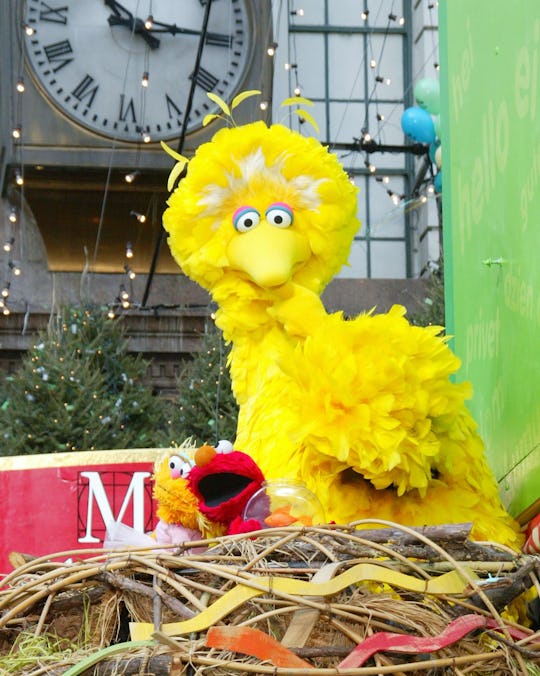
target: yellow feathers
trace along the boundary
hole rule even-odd
[[[170,173],[168,178],[167,189],[171,191],[177,179],[181,173],[188,162],[187,158],[181,155],[172,149],[162,140],[160,143],[163,149],[172,157],[177,160],[177,161]]]
[[[268,479],[301,479],[322,503],[328,519],[341,523],[372,517],[413,525],[474,521],[473,536],[517,546],[520,540],[519,529],[503,508],[474,423],[465,405],[471,386],[451,381],[460,365],[436,327],[422,328],[409,325],[399,305],[384,314],[366,314],[346,322],[340,313],[328,315],[318,295],[346,261],[354,235],[358,230],[356,191],[335,156],[314,139],[304,137],[280,125],[258,123],[222,130],[198,149],[187,174],[169,200],[164,220],[172,253],[185,273],[209,291],[219,306],[215,320],[231,343],[230,364],[233,389],[240,406],[236,447],[252,456]]]
[[[216,290],[216,282],[234,277],[239,288],[247,281],[228,269],[227,246],[237,234],[232,226],[232,215],[239,206],[252,205],[262,213],[274,202],[284,202],[292,206],[295,216],[295,227],[307,236],[313,255],[307,264],[295,271],[295,279],[319,293],[347,260],[351,239],[359,228],[356,212],[356,190],[342,170],[337,159],[313,138],[305,138],[280,125],[269,127],[262,121],[241,127],[219,130],[211,141],[198,148],[195,161],[190,162],[189,171],[169,200],[169,208],[164,215],[164,227],[168,231],[171,250],[184,272],[208,289]]]
[[[181,476],[171,476],[171,459],[178,458],[180,462],[184,461],[188,465],[190,461],[185,450],[174,449],[171,451],[167,451],[156,463],[154,475],[154,488],[153,495],[157,502],[157,516],[163,521],[170,524],[179,524],[191,529],[199,528],[199,512],[197,499],[188,487],[187,480]]]

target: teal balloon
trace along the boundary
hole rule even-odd
[[[429,146],[429,155],[430,161],[435,165],[436,161],[435,155],[440,145],[440,143],[436,141]]]
[[[433,120],[430,114],[421,108],[413,106],[404,110],[401,117],[401,125],[403,132],[414,141],[419,143],[430,144],[435,141],[435,130]]]
[[[414,96],[419,106],[433,115],[438,115],[440,111],[440,88],[439,81],[433,78],[423,78],[417,82],[414,88]]]
[[[442,173],[440,170],[436,175],[434,181],[434,186],[435,190],[438,194],[442,192]]]
[[[436,137],[440,139],[441,137],[441,130],[440,115],[436,115],[434,116],[433,117],[434,127],[435,129]]]

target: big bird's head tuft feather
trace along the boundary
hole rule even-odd
[[[236,261],[238,250],[235,241],[245,235],[233,227],[233,216],[239,208],[248,206],[256,210],[263,220],[270,204],[287,204],[294,215],[294,222],[286,235],[276,231],[278,237],[288,241],[295,251],[289,279],[319,294],[346,261],[352,240],[358,229],[356,189],[334,155],[313,138],[305,137],[281,125],[268,126],[262,121],[243,126],[222,129],[215,134],[211,141],[200,146],[188,166],[187,174],[170,198],[163,220],[172,254],[185,273],[212,293],[220,284],[233,281],[237,288],[248,285],[251,289],[266,283],[253,279]],[[270,249],[266,246],[256,247],[242,246],[242,255],[267,256]],[[270,277],[270,285],[279,285],[280,278]]]

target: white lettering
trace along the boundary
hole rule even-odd
[[[151,472],[134,472],[118,514],[115,518],[101,479],[99,472],[93,471],[80,472],[80,476],[88,478],[88,495],[86,529],[85,536],[78,539],[78,543],[98,543],[100,539],[92,535],[94,508],[94,501],[97,506],[106,527],[110,525],[115,521],[121,521],[125,514],[131,499],[133,504],[133,528],[140,532],[144,532],[144,480],[151,476]]]

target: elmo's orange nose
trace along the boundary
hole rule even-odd
[[[203,444],[200,448],[198,448],[194,455],[195,464],[199,467],[203,467],[209,463],[213,459],[217,453],[215,448],[207,444]]]

